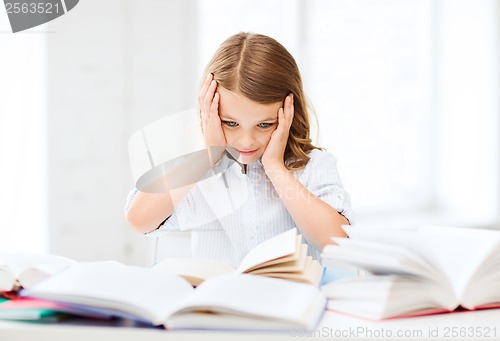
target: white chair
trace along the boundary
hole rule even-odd
[[[191,246],[191,235],[190,231],[171,231],[173,232],[168,232],[160,236],[156,237],[152,244],[151,251],[151,266],[166,258],[177,257],[192,257]]]

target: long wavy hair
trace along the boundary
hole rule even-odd
[[[208,73],[212,73],[219,86],[231,91],[243,94],[248,99],[263,104],[283,102],[288,94],[292,93],[294,97],[294,114],[284,155],[284,163],[288,169],[293,170],[303,169],[310,159],[308,154],[313,149],[322,149],[313,145],[310,136],[310,127],[308,105],[304,94],[301,76],[297,65],[292,55],[278,42],[274,39],[264,35],[245,32],[241,32],[226,39],[217,50],[206,68],[202,80],[206,78]]]

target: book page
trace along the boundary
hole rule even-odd
[[[16,284],[16,278],[13,273],[15,272],[8,266],[6,265],[0,265],[0,292],[13,290],[13,289]]]
[[[420,258],[411,251],[399,245],[379,242],[344,238],[334,238],[337,245],[330,245],[325,247],[323,251],[323,257],[326,263],[330,258],[334,261],[341,261],[359,267],[376,274],[412,274],[447,283],[447,281],[433,265]]]
[[[425,279],[408,276],[387,275],[383,276],[354,277],[335,281],[323,286],[322,290],[330,300],[328,304],[328,309],[375,320],[410,314],[424,314],[437,311],[456,309],[458,303],[446,290]]]
[[[352,240],[360,240],[386,244],[387,245],[396,245],[399,247],[406,249],[424,260],[431,262],[432,260],[427,257],[427,250],[424,244],[419,241],[419,236],[416,234],[417,228],[407,228],[391,227],[391,228],[372,226],[352,226],[343,226],[343,228]]]
[[[23,296],[57,301],[63,303],[80,305],[84,307],[96,308],[101,314],[106,311],[112,316],[135,316],[139,320],[147,321],[157,325],[162,324],[180,302],[194,290],[188,282],[176,275],[155,271],[149,268],[143,268],[125,265],[114,261],[79,263],[49,278],[29,289],[22,292]]]
[[[481,229],[467,228],[459,228],[428,225],[430,226],[422,226],[417,233],[422,236],[424,242],[429,250],[429,255],[437,265],[449,279],[457,297],[462,298],[468,285],[474,278],[474,274],[489,257],[499,252],[498,248],[500,244],[500,233],[497,231]]]
[[[498,265],[500,262],[497,258],[495,263],[490,265],[495,269],[485,269],[488,273],[483,274],[479,277],[474,277],[467,287],[461,299],[461,304],[464,308],[472,310],[492,305],[496,308],[500,307],[500,292],[498,289],[498,283],[500,283],[500,273]]]
[[[306,267],[307,253],[308,246],[305,244],[301,244],[299,248],[298,258],[288,261],[286,261],[275,264],[273,264],[263,267],[247,272],[248,273],[256,275],[259,274],[280,273],[287,272],[303,272]]]
[[[260,263],[245,269],[242,273],[254,273],[254,271],[266,268],[272,266],[283,264],[294,261],[298,260],[300,256],[301,251],[300,250],[303,244],[301,244],[301,237],[297,235],[295,250],[293,253],[280,257]]]
[[[240,265],[236,270],[237,273],[242,273],[251,268],[264,262],[280,258],[295,253],[297,249],[297,236],[297,232],[296,227],[292,229],[267,240],[258,245],[248,253],[246,257],[242,261]]]
[[[315,323],[314,319],[320,316],[311,317],[310,309],[320,312],[324,309],[325,301],[324,297],[315,286],[272,278],[242,274],[237,275],[225,275],[209,279],[203,283],[195,290],[194,294],[188,297],[174,316],[179,316],[183,314],[200,311],[253,317],[259,319],[267,319],[280,321],[288,321],[311,328]]]
[[[17,279],[23,287],[27,288],[44,279],[68,267],[77,262],[72,259],[56,255],[48,254],[20,253],[0,252],[0,290],[11,290],[13,283],[13,279]]]
[[[306,327],[289,321],[273,320],[266,318],[253,317],[226,313],[219,313],[215,314],[208,311],[206,312],[198,311],[176,315],[168,321],[166,327],[170,330],[216,330],[220,332],[224,330],[231,331],[239,330],[248,331],[272,331],[276,330],[280,331],[292,329],[304,328]],[[234,336],[233,340],[237,340]],[[254,339],[259,341],[259,338]]]
[[[318,286],[321,280],[323,273],[323,268],[317,260],[313,260],[311,256],[307,256],[305,260],[305,264],[303,270],[299,272],[281,272],[265,273],[265,276],[284,279],[298,282],[310,284],[314,286]]]

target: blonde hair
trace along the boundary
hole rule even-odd
[[[310,127],[307,101],[304,94],[301,76],[297,64],[292,56],[279,42],[265,35],[241,32],[226,39],[217,50],[206,68],[202,79],[205,79],[208,73],[212,73],[219,86],[231,91],[240,93],[252,101],[265,104],[270,103],[283,102],[288,94],[292,93],[294,97],[294,115],[284,155],[284,163],[289,170],[297,170],[305,167],[310,158],[308,154],[313,149],[320,149],[312,144],[310,137]]]

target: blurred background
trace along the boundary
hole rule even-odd
[[[194,107],[202,70],[220,43],[235,32],[248,31],[270,35],[282,43],[295,56],[303,76],[306,93],[313,104],[320,125],[314,128],[314,141],[336,155],[344,186],[350,193],[358,224],[414,226],[425,223],[478,227],[500,228],[500,0],[156,0],[83,0],[68,14],[36,28],[12,34],[6,12],[0,10],[0,179],[0,250],[51,252],[83,260],[114,259],[133,264],[147,264],[153,241],[128,229],[123,210],[128,191],[134,187],[129,165],[127,146],[129,137],[143,126],[172,113]],[[185,236],[173,236],[174,254]]]

